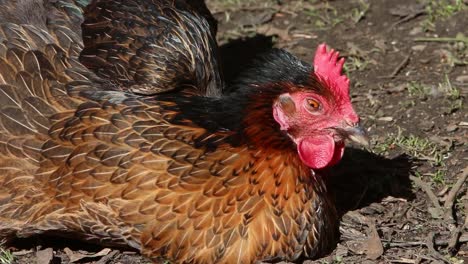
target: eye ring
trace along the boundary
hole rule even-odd
[[[321,105],[316,99],[310,98],[306,98],[305,103],[306,106],[309,111],[315,112],[321,110]]]

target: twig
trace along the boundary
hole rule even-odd
[[[385,244],[386,246],[391,247],[398,247],[402,248],[409,247],[415,247],[419,246],[426,245],[426,242],[422,241],[398,241],[382,240]],[[450,240],[448,239],[444,239],[436,238],[433,242],[435,246],[448,246],[450,242]],[[461,243],[467,243],[468,241],[468,233],[464,233],[460,235],[458,242]]]
[[[409,52],[409,53],[404,59],[394,70],[390,76],[393,78],[395,76],[407,65],[409,61],[411,56],[411,52]]]
[[[426,240],[426,243],[425,243],[427,247],[431,253],[432,256],[444,262],[450,264],[450,261],[449,261],[440,253],[434,248],[434,240],[435,234],[432,232],[430,232]]]
[[[215,15],[217,15],[222,14],[227,12],[242,11],[252,12],[257,11],[263,11],[267,9],[269,9],[275,11],[275,13],[279,11],[283,11],[278,7],[260,7],[256,6],[252,7],[248,7],[244,6],[245,7],[235,8],[228,8],[220,10],[213,10],[212,14]]]
[[[465,227],[461,226],[463,227],[458,227],[454,230],[452,232],[451,238],[450,238],[447,249],[449,253],[453,256],[457,253],[457,245],[458,245],[462,230]]]
[[[442,209],[442,208],[436,196],[429,185],[423,181],[419,178],[414,176],[410,176],[410,179],[419,187],[426,192],[426,193],[433,204],[437,209]]]
[[[458,42],[462,41],[462,40],[455,38],[415,38],[414,41],[417,42]]]
[[[411,264],[415,264],[416,262],[415,260],[411,259],[402,258],[398,260],[394,259],[396,260],[389,260],[391,264],[392,263],[396,263]]]
[[[417,17],[426,13],[427,12],[423,9],[421,10],[417,10],[416,12],[409,15],[399,20],[392,25],[391,28],[392,29],[399,25],[399,24],[407,22]]]
[[[463,170],[457,181],[448,194],[444,206],[446,210],[444,217],[444,219],[452,225],[452,228],[449,228],[452,234],[447,248],[451,255],[455,255],[457,251],[457,245],[459,244],[459,240],[462,232],[465,227],[467,221],[468,215],[465,215],[465,221],[460,226],[456,227],[456,222],[454,218],[454,204],[457,196],[462,187],[467,180],[468,176],[468,166],[463,169]]]
[[[465,193],[464,202],[465,200],[464,204],[465,218],[464,224],[465,228],[468,228],[468,192],[466,195]]]
[[[467,37],[462,34],[457,34],[457,36],[455,37],[450,37],[432,38],[415,38],[414,41],[417,42],[461,42],[468,43],[468,37]]]
[[[450,220],[453,221],[453,207],[457,196],[463,185],[467,180],[468,176],[468,166],[463,169],[463,170],[457,181],[448,194],[444,204],[444,207],[447,209],[446,220]]]
[[[449,252],[452,256],[456,254],[458,251],[458,246],[459,244],[464,242],[463,239],[462,231],[467,227],[468,227],[468,211],[467,204],[465,204],[465,217],[464,221],[461,226],[457,227],[453,232],[451,237],[447,248]]]
[[[455,184],[450,191],[444,204],[445,214],[445,219],[451,223],[454,227],[455,222],[453,218],[453,207],[457,196],[463,185],[467,181],[468,175],[468,166],[465,168]],[[464,230],[465,224],[462,224],[462,226],[451,228],[449,228],[452,234],[449,240],[443,243],[449,247],[447,248],[452,255],[457,252],[457,245],[464,242],[468,241],[468,235],[463,236],[462,231]],[[433,192],[429,185],[423,181],[419,178],[414,176],[410,176],[410,179],[419,187],[426,192],[426,193],[434,206],[439,209],[443,209],[442,208],[436,196]],[[435,242],[433,236],[430,244],[427,240],[426,244],[431,251],[436,252],[433,246],[434,246]],[[417,242],[412,242],[406,246],[415,245],[421,245]],[[444,257],[437,252],[437,257]],[[465,223],[468,221],[466,218]]]
[[[437,260],[433,258],[426,255],[422,255],[416,254],[415,257],[416,255],[418,260],[419,258],[419,261],[424,260],[422,259],[427,260],[431,261],[431,263],[439,263],[441,262],[437,262]]]
[[[386,76],[382,76],[381,78],[392,78],[396,77],[396,76],[402,69],[408,65],[411,55],[411,51],[397,66],[392,72],[390,75]]]
[[[114,250],[112,251],[107,255],[103,257],[99,260],[96,262],[94,263],[97,264],[105,264],[107,263],[116,256],[119,252],[118,250]]]

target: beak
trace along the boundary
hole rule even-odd
[[[348,139],[354,142],[364,146],[368,148],[370,145],[369,137],[368,136],[366,131],[359,125],[355,126],[344,129],[346,135]]]

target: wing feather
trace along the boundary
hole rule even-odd
[[[83,24],[83,31],[84,49],[80,56],[81,62],[94,71],[101,77],[112,80],[120,84],[121,89],[127,90],[140,94],[154,94],[176,89],[185,88],[196,89],[199,94],[216,96],[220,95],[222,84],[217,57],[217,47],[215,37],[216,26],[210,13],[202,1],[173,1],[163,0],[150,2],[146,1],[112,1],[107,0],[94,2],[85,9],[85,20]]]

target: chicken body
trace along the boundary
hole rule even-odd
[[[0,70],[2,98],[0,144],[0,234],[2,238],[22,237],[45,232],[63,236],[67,234],[106,245],[135,247],[151,258],[162,257],[177,262],[212,263],[249,263],[263,259],[295,259],[301,256],[314,257],[325,252],[333,244],[336,228],[336,217],[321,178],[301,163],[289,139],[278,130],[271,114],[271,102],[279,91],[260,91],[239,89],[237,94],[220,99],[178,95],[164,95],[148,98],[117,92],[102,91],[108,84],[82,67],[76,59],[67,57],[46,32],[18,26],[14,28],[15,35],[27,40],[37,35],[49,43],[37,43],[32,47],[23,47],[8,32],[12,27],[0,31],[3,47]]]
[[[324,60],[315,69],[282,50],[273,50],[243,75],[234,87],[234,93],[217,98],[205,97],[189,92],[143,96],[121,91],[120,83],[97,75],[81,64],[78,58],[81,43],[75,32],[62,27],[46,28],[40,23],[13,23],[0,23],[0,124],[0,238],[25,237],[45,233],[60,236],[69,236],[104,245],[134,248],[156,261],[161,258],[177,263],[251,263],[261,260],[293,260],[322,256],[334,246],[337,233],[337,216],[320,172],[312,170],[336,162],[342,153],[344,128],[355,127],[359,119],[352,110],[346,88],[347,79],[340,75],[341,65],[333,51],[317,57]],[[315,155],[321,143],[326,150]],[[340,136],[330,132],[341,127]],[[312,109],[313,103],[321,103],[320,107]]]

